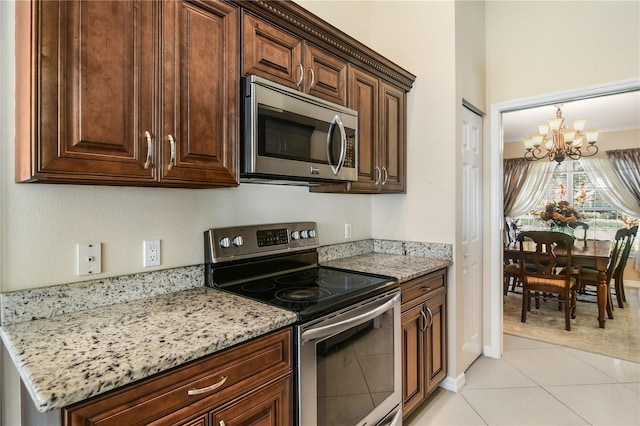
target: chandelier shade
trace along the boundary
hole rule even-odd
[[[564,124],[565,119],[562,116],[561,108],[563,104],[555,105],[556,110],[556,117],[550,120],[545,124],[541,124],[537,126],[538,132],[523,140],[525,148],[524,158],[529,161],[536,161],[546,158],[550,161],[555,161],[559,164],[567,158],[577,160],[583,157],[589,157],[595,155],[598,151],[598,147],[595,145],[598,139],[599,131],[585,130],[587,120],[582,119],[574,120],[572,129],[567,128]]]

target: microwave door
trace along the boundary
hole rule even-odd
[[[342,168],[345,160],[346,152],[346,132],[343,124],[339,116],[335,115],[329,127],[327,134],[327,161],[334,175],[338,175]],[[335,134],[336,130],[339,130],[340,142],[338,158],[336,162],[334,152]]]

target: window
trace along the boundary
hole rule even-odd
[[[557,165],[545,192],[545,197],[538,202],[539,209],[532,211],[524,217],[516,218],[521,227],[538,226],[545,226],[536,214],[543,210],[545,205],[550,202],[568,201],[580,215],[579,220],[588,224],[589,228],[587,234],[587,239],[613,240],[617,229],[624,226],[623,215],[610,207],[598,194],[598,190],[588,178],[579,161],[566,160]]]

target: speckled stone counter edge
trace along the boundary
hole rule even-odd
[[[318,247],[319,262],[321,263],[344,258],[373,252],[378,253],[401,255],[407,255],[448,260],[452,260],[452,245],[448,244],[416,242],[412,242],[393,240],[379,240],[370,239]]]
[[[5,325],[60,315],[168,293],[198,287],[204,286],[204,265],[197,265],[156,271],[145,273],[103,278],[90,281],[24,290],[0,294],[0,325]],[[320,263],[373,252],[400,255],[406,255],[451,260],[452,256],[452,245],[446,244],[369,239],[318,247],[318,254]]]
[[[46,318],[69,313],[150,297],[192,288],[204,286],[204,265],[191,266],[145,273],[103,278],[90,281],[24,290],[0,294],[0,317],[2,326],[20,322]]]

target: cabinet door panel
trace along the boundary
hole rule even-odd
[[[403,334],[402,354],[403,388],[403,414],[405,417],[419,405],[425,397],[424,366],[424,333],[422,329],[424,322],[424,318],[422,314],[423,304],[419,304],[401,313],[401,318]]]
[[[306,74],[304,79],[305,85],[305,92],[318,97],[344,106],[347,102],[346,88],[347,76],[347,63],[329,54],[322,50],[310,45],[306,45],[305,52],[305,65],[304,69]]]
[[[405,143],[405,131],[406,127],[405,122],[405,93],[401,90],[383,83],[381,99],[382,104],[381,108],[383,117],[382,120],[382,138],[381,142],[382,152],[381,163],[384,168],[383,173],[383,183],[382,190],[386,192],[405,192]]]
[[[246,13],[243,18],[243,75],[254,74],[295,89],[302,76],[302,40]]]
[[[37,3],[36,8],[39,42],[38,101],[36,124],[40,147],[35,172],[36,178],[62,178],[83,181],[109,180],[120,181],[154,181],[153,169],[142,168],[146,155],[145,130],[153,137],[153,57],[154,47],[152,22],[156,7],[154,3],[143,1],[117,1],[91,2],[64,1]]]
[[[447,356],[446,333],[446,322],[445,295],[443,290],[440,295],[429,300],[425,303],[429,309],[431,318],[431,326],[427,329],[426,338],[426,368],[427,394],[431,392],[442,380],[446,375],[446,360]]]
[[[352,189],[378,192],[379,186],[374,182],[381,177],[377,168],[378,163],[379,115],[379,80],[351,66],[349,70],[349,107],[358,111],[358,181],[352,184]]]
[[[238,135],[237,112],[239,97],[239,81],[237,75],[237,55],[235,51],[238,37],[237,26],[237,9],[222,3],[213,3],[206,9],[187,3],[168,1],[165,5],[165,93],[163,104],[165,121],[164,126],[161,172],[161,181],[190,181],[210,186],[236,184],[238,180],[237,158],[234,148]]]

